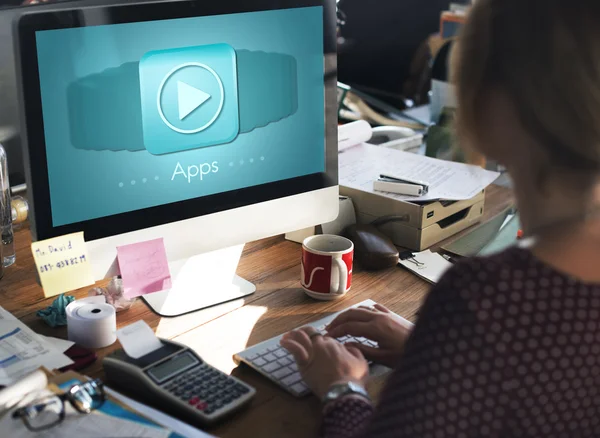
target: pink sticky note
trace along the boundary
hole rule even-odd
[[[171,288],[171,278],[163,238],[117,247],[117,257],[123,283],[124,293],[124,297],[131,298],[146,294],[152,293]]]

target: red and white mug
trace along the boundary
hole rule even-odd
[[[315,235],[305,239],[302,248],[301,284],[306,293],[313,298],[324,300],[333,300],[343,296],[351,289],[354,248],[353,242],[343,237],[334,235]]]

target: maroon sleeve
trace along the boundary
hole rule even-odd
[[[367,424],[369,419],[373,413],[373,408],[370,402],[361,397],[355,397],[344,397],[326,406],[324,410],[324,416],[321,431],[321,436],[328,438],[345,438],[357,435]]]
[[[338,408],[325,413],[325,437],[425,437],[449,436],[463,438],[487,436],[502,428],[501,418],[497,416],[499,404],[503,402],[502,393],[503,377],[501,366],[505,366],[505,360],[497,360],[498,354],[495,343],[488,343],[486,321],[479,321],[476,306],[477,297],[484,285],[479,281],[475,264],[456,266],[433,288],[420,311],[417,323],[406,345],[404,354],[398,368],[392,373],[384,390],[379,404],[371,415],[368,406],[363,405],[359,415],[359,404],[343,401]],[[357,425],[358,419],[367,423]],[[343,425],[345,420],[353,429]]]

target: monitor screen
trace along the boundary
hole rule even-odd
[[[52,227],[59,227],[272,183],[325,172],[325,119],[323,6],[310,6],[283,9],[41,30],[35,32],[42,118]]]

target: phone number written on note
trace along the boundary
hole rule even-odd
[[[40,273],[50,272],[54,269],[61,269],[69,266],[76,265],[87,262],[87,259],[85,255],[81,255],[81,256],[68,259],[60,260],[54,263],[45,264],[40,266]]]

